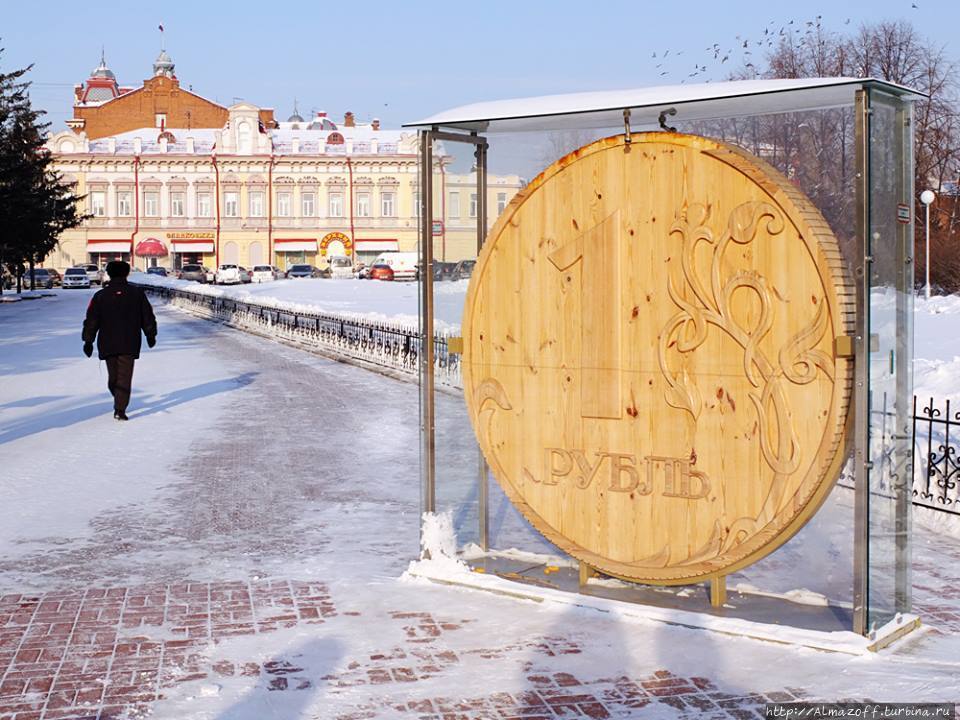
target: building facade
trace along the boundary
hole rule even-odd
[[[216,124],[205,128],[194,124],[202,104],[181,93],[180,100],[192,107],[189,126],[185,109],[160,113],[155,103],[134,117],[138,127],[130,129],[131,114],[121,101],[142,94],[140,102],[176,81],[169,58],[163,52],[155,65],[155,76],[138,88],[98,102],[96,124],[88,113],[47,141],[60,173],[74,184],[91,217],[79,228],[63,233],[59,249],[45,262],[61,269],[81,263],[125,259],[142,268],[155,263],[174,268],[193,262],[213,267],[221,263],[272,264],[283,268],[302,262],[323,266],[331,256],[342,255],[367,263],[383,251],[414,251],[419,247],[417,134],[381,128],[378,121],[358,124],[349,112],[339,124],[321,112],[306,120],[295,113],[285,122],[274,122],[272,111],[239,102],[211,118]],[[437,260],[453,261],[475,257],[477,201],[474,175],[450,172],[451,159],[441,153],[436,166],[435,206],[446,211],[433,224]],[[490,176],[487,203],[490,224],[523,184],[519,176]],[[80,100],[108,81],[120,89],[103,61],[77,93]]]

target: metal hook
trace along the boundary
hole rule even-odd
[[[672,107],[662,111],[659,115],[659,125],[662,130],[670,132],[677,132],[676,127],[666,126],[666,116],[675,116],[677,113],[676,108]]]
[[[624,141],[627,146],[632,142],[630,120],[631,112],[629,108],[623,110],[624,128],[624,133],[625,137]]]

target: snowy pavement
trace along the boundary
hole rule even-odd
[[[160,341],[137,362],[129,424],[112,421],[103,365],[80,355],[79,329],[88,291],[58,292],[56,297],[0,306],[0,448],[4,456],[0,518],[0,720],[145,718],[207,720],[418,718],[434,720],[497,718],[756,718],[765,700],[858,698],[885,701],[960,701],[960,542],[917,528],[916,608],[934,628],[879,656],[853,657],[793,648],[613,616],[582,608],[520,600],[401,577],[418,550],[417,396],[416,387],[159,307]],[[814,572],[808,533],[789,543],[746,580],[763,588],[789,590],[796,574]],[[825,593],[849,576],[845,568],[821,568]],[[441,395],[438,415],[456,423],[457,399]],[[849,509],[838,500],[819,521],[848,517]],[[470,446],[445,449],[468,458]]]

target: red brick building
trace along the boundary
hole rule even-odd
[[[166,51],[162,51],[153,65],[153,75],[138,88],[121,87],[102,56],[100,64],[83,84],[75,86],[74,116],[66,124],[76,132],[85,132],[87,138],[92,140],[146,127],[161,127],[172,130],[200,128],[223,127],[229,118],[229,109],[181,87],[174,71],[174,64]],[[275,127],[273,109],[263,108],[259,112],[260,120],[267,129]]]

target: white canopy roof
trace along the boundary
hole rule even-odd
[[[747,80],[651,87],[627,90],[590,92],[482,102],[451,109],[403,126],[422,128],[436,127],[489,132],[611,127],[623,124],[623,109],[631,109],[631,126],[638,129],[645,125],[659,126],[659,113],[674,106],[678,114],[666,120],[669,125],[673,122],[725,118],[737,116],[814,110],[853,104],[855,90],[861,86],[868,86],[909,99],[919,99],[926,95],[913,89],[876,79],[840,77],[766,80]]]

